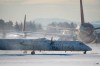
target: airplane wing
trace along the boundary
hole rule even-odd
[[[100,29],[100,27],[96,27],[98,28],[93,28],[96,30]]]
[[[94,25],[94,30],[96,30],[100,29],[100,23],[92,23],[93,27]]]

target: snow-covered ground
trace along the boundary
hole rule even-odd
[[[93,50],[88,52],[87,54],[82,54],[82,52],[66,52],[66,53],[63,51],[58,51],[60,52],[56,51],[58,52],[52,51],[54,52],[50,51],[41,51],[43,52],[36,51],[36,55],[30,55],[31,50],[30,52],[29,50],[27,54],[23,54],[23,51],[0,51],[0,66],[100,66],[100,54],[99,49],[100,51],[100,45],[96,44],[88,44]]]
[[[0,56],[0,66],[100,66],[100,56],[95,54],[89,54],[85,55],[81,54],[39,54],[35,55],[4,55]]]

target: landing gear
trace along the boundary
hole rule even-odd
[[[31,55],[34,55],[35,53],[34,49],[31,53]]]
[[[82,52],[85,54],[86,54],[87,51]]]
[[[27,54],[27,50],[26,50],[22,53]]]

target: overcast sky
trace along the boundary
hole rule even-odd
[[[68,20],[78,22],[80,22],[80,0],[0,0],[0,20],[1,18],[7,21],[11,20],[15,22],[16,21],[23,21],[24,16],[26,13],[27,17],[27,20],[30,21],[31,19],[31,21],[38,18],[59,18]],[[100,0],[83,0],[84,12],[85,16],[85,20],[86,22],[95,21],[100,21]]]

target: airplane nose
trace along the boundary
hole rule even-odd
[[[92,51],[92,48],[85,44],[84,43],[84,48],[83,49],[87,51]]]
[[[87,51],[92,51],[92,47],[91,49],[88,45],[87,47]]]
[[[92,48],[82,42],[80,44],[82,50],[85,51],[91,51],[92,49]]]

